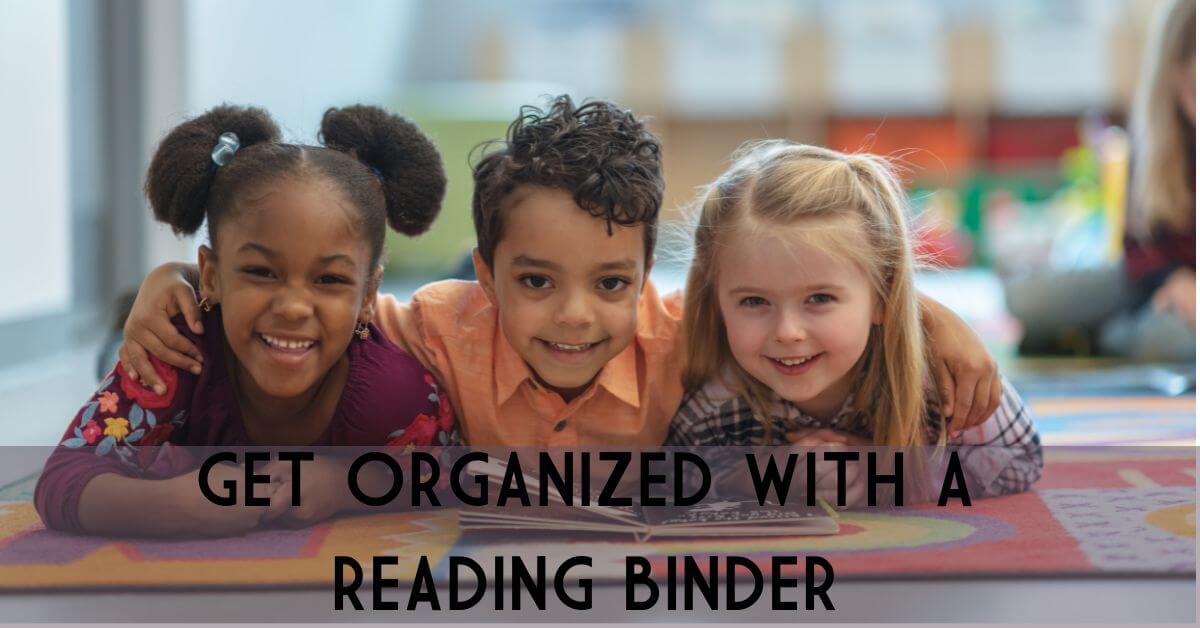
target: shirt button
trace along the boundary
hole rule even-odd
[[[560,421],[555,425],[554,430],[556,432],[561,432],[565,429],[567,425],[567,421],[565,419]]]

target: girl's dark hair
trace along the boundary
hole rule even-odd
[[[491,267],[495,249],[504,232],[503,215],[508,196],[520,185],[533,185],[565,190],[573,195],[576,204],[591,215],[606,221],[624,226],[644,225],[644,246],[647,263],[652,259],[664,186],[659,141],[632,112],[606,101],[593,101],[577,106],[568,95],[553,98],[546,110],[531,106],[522,107],[519,116],[509,127],[505,140],[483,145],[484,153],[473,168],[475,186],[472,207],[479,251],[484,261]]]
[[[446,182],[440,153],[413,123],[375,107],[359,105],[325,111],[319,135],[324,147],[282,143],[278,126],[264,109],[222,105],[176,127],[162,140],[153,157],[146,177],[145,192],[157,220],[169,224],[178,235],[195,233],[207,217],[209,241],[215,242],[218,225],[233,207],[241,191],[283,175],[320,176],[335,184],[362,214],[362,232],[371,245],[371,264],[377,263],[382,252],[386,225],[411,237],[426,231],[441,208]],[[225,166],[218,167],[210,156],[222,133],[236,133],[241,147]]]

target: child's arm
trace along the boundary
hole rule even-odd
[[[1024,402],[1007,381],[1001,378],[1002,396],[1000,406],[979,425],[950,435],[946,446],[957,450],[972,496],[986,497],[1023,492],[1042,476],[1043,458],[1039,437]],[[871,442],[861,437],[828,429],[799,430],[786,435],[793,445],[812,447],[869,447]],[[935,474],[936,486],[934,496],[941,485],[944,476]]]
[[[152,360],[151,367],[163,383],[162,394],[142,387],[118,365],[72,419],[61,442],[48,459],[35,491],[35,507],[48,528],[97,534],[172,536],[194,532],[202,534],[224,534],[242,531],[257,524],[256,514],[209,504],[199,491],[198,474],[191,456],[169,443],[181,443],[197,378],[178,371],[158,360]],[[215,468],[214,477],[228,471]]]
[[[979,338],[963,320],[946,307],[931,298],[920,295],[922,318],[934,357],[938,387],[943,401],[942,415],[949,420],[949,429],[952,434],[981,424],[996,411],[1000,404],[1001,382],[997,365]]]
[[[1196,321],[1196,276],[1194,270],[1186,267],[1180,267],[1173,271],[1162,286],[1156,290],[1152,298],[1153,308],[1158,312],[1173,312],[1194,328]]]
[[[947,444],[958,450],[963,469],[972,488],[983,497],[1025,492],[1041,477],[1043,466],[1043,455],[1039,436],[1023,401],[1007,380],[1002,380],[1002,398],[998,409],[981,424],[953,435]]]
[[[130,477],[116,473],[102,473],[91,478],[80,495],[76,518],[72,526],[53,525],[42,515],[48,527],[108,536],[174,537],[203,536],[219,537],[245,534],[258,526],[268,507],[253,507],[242,504],[227,507],[213,504],[199,490],[199,471],[195,470],[167,479],[147,479]],[[208,483],[216,488],[228,481],[241,483],[245,477],[243,468],[219,463],[208,474]],[[256,489],[256,496],[274,498],[275,485]]]

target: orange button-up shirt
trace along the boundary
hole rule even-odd
[[[402,303],[389,295],[379,295],[376,322],[388,337],[420,360],[442,382],[458,416],[466,442],[475,446],[585,446],[602,445],[657,446],[664,442],[668,426],[682,399],[680,328],[680,294],[662,298],[649,280],[639,302],[637,331],[634,341],[603,368],[592,385],[569,403],[537,383],[528,366],[507,341],[501,329],[497,311],[477,282],[449,280],[426,285],[415,293],[410,303]]]

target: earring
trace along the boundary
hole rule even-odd
[[[199,307],[206,313],[212,311],[212,306],[209,302],[208,297],[203,297],[199,303]]]
[[[361,340],[366,340],[370,338],[370,332],[369,328],[366,323],[359,322],[356,326],[354,333]]]

